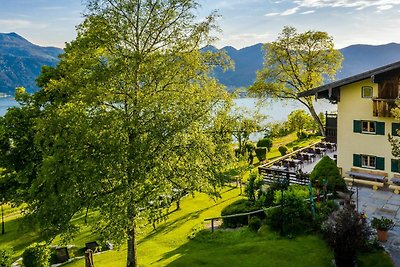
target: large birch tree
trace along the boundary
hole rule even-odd
[[[38,114],[32,119],[34,134],[32,146],[37,149],[34,176],[26,185],[28,194],[23,201],[27,203],[26,214],[38,222],[50,237],[61,233],[68,237],[77,227],[70,222],[74,216],[89,209],[98,211],[95,228],[103,238],[116,244],[127,243],[127,267],[138,266],[136,237],[138,228],[154,218],[159,218],[172,203],[177,191],[189,193],[199,191],[218,197],[218,187],[222,185],[222,172],[233,158],[230,135],[223,130],[225,118],[230,110],[228,95],[216,81],[209,76],[212,67],[226,63],[226,58],[215,54],[200,52],[201,46],[209,44],[214,39],[209,35],[215,27],[216,14],[212,14],[200,23],[193,14],[198,4],[191,0],[87,0],[86,20],[78,28],[77,38],[67,46],[59,64],[55,70],[47,69],[38,80],[43,89],[32,97],[27,96],[22,108],[36,110]],[[3,149],[12,151],[17,143],[3,133],[2,140],[11,143]],[[6,182],[18,184],[18,180],[10,178]],[[10,168],[9,173],[17,173],[21,171]]]
[[[282,31],[276,41],[264,45],[265,54],[264,65],[262,69],[258,72],[256,81],[250,89],[250,92],[261,98],[271,98],[285,100],[294,100],[298,101],[306,107],[318,125],[322,134],[325,136],[324,126],[314,108],[313,102],[316,97],[310,96],[300,97],[298,94],[322,85],[326,79],[334,79],[336,71],[340,69],[343,57],[341,53],[334,48],[333,38],[325,32],[317,31],[307,31],[299,34],[295,28],[286,26]]]

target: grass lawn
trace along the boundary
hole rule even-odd
[[[181,210],[172,213],[167,221],[157,226],[156,230],[143,231],[138,243],[138,256],[139,266],[266,266],[271,267],[276,266],[283,267],[290,266],[308,267],[331,266],[331,260],[333,256],[326,244],[320,237],[313,235],[298,236],[292,239],[282,238],[276,233],[271,231],[265,226],[257,233],[250,232],[247,227],[231,231],[223,230],[212,233],[208,230],[202,230],[204,226],[203,220],[208,217],[219,216],[222,208],[241,198],[237,189],[226,189],[222,194],[223,198],[216,202],[212,201],[205,195],[199,194],[194,198],[188,197],[182,201]],[[126,256],[126,247],[124,246],[117,250],[94,256],[95,267],[103,267],[110,266],[121,267],[125,266]],[[393,267],[389,256],[381,252],[371,254],[361,255],[358,262],[358,266],[369,267]],[[80,260],[67,265],[67,267],[79,267],[84,266],[84,262]],[[188,236],[200,230],[195,238],[189,240]]]

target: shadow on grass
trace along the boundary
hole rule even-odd
[[[161,235],[175,229],[181,225],[186,222],[194,219],[198,219],[202,213],[208,210],[223,204],[228,201],[232,200],[233,199],[238,197],[236,196],[232,196],[207,207],[192,212],[179,217],[173,220],[169,220],[158,226],[155,230],[151,231],[148,235],[139,241],[138,244],[142,244],[141,243],[153,238],[156,236]],[[235,189],[236,188],[232,188],[225,191],[226,192],[230,191]]]

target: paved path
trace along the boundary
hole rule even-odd
[[[382,244],[385,248],[390,254],[396,267],[400,267],[400,195],[395,194],[391,191],[384,188],[377,190],[373,190],[370,188],[362,187],[358,187],[358,211],[360,212],[364,211],[366,214],[368,219],[372,219],[372,217],[379,217],[384,216],[393,220],[396,224],[394,228],[389,231],[388,241]],[[357,201],[356,192],[353,196],[353,200]],[[357,187],[356,186],[352,188],[357,191]]]

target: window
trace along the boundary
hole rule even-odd
[[[376,122],[372,121],[362,121],[362,132],[365,133],[376,133]]]
[[[399,136],[397,131],[400,130],[400,124],[398,123],[392,123],[392,136]]]
[[[372,98],[373,96],[373,88],[370,86],[363,86],[362,89],[362,98]]]
[[[376,169],[376,158],[375,156],[365,155],[361,155],[361,167],[370,168]]]
[[[385,122],[373,121],[354,120],[353,123],[353,132],[357,133],[370,134],[381,135],[385,135]]]
[[[353,154],[353,166],[356,167],[361,167],[365,168],[381,170],[385,170],[385,158],[376,156],[361,154]]]

